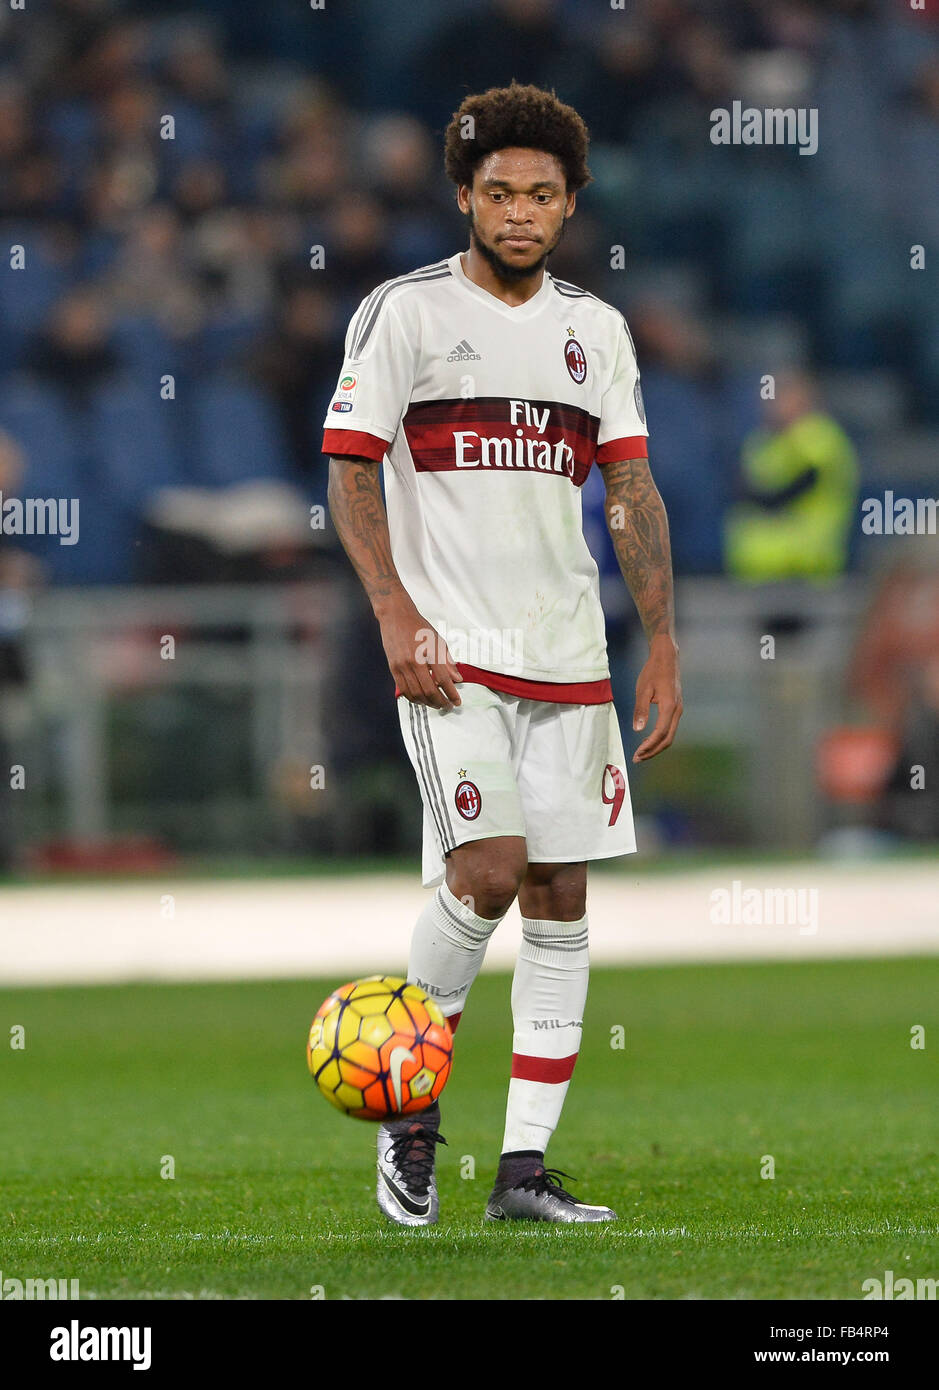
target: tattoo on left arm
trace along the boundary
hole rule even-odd
[[[606,488],[605,512],[608,526],[621,571],[635,603],[649,643],[657,635],[666,634],[674,638],[674,599],[668,524],[663,503],[651,475],[647,459],[637,458],[608,464],[601,469]]]

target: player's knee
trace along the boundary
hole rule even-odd
[[[548,866],[532,866],[524,884],[522,906],[524,915],[551,921],[572,922],[578,921],[586,914],[586,878],[585,865],[565,865],[555,868]]]
[[[548,920],[564,922],[580,920],[586,913],[586,894],[585,889],[576,885],[564,884],[550,887],[548,896],[549,908]]]
[[[527,862],[524,850],[493,846],[486,848],[486,842],[482,842],[469,872],[469,893],[473,900],[475,912],[482,917],[494,918],[503,916],[516,898],[527,868]]]
[[[509,866],[491,866],[484,870],[476,883],[476,911],[478,915],[490,918],[504,915],[516,898],[520,882],[520,876],[515,874]]]

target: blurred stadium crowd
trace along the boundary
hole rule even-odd
[[[361,298],[383,279],[453,253],[467,238],[442,169],[441,132],[465,92],[518,79],[558,89],[591,126],[593,176],[550,268],[624,309],[637,341],[658,483],[668,506],[678,573],[718,573],[725,562],[724,517],[737,496],[742,444],[760,421],[759,376],[796,365],[814,374],[806,388],[855,441],[865,482],[903,483],[939,429],[939,324],[933,276],[910,269],[911,245],[935,246],[939,219],[939,31],[929,17],[893,0],[738,0],[639,0],[619,11],[593,0],[413,0],[402,6],[329,0],[320,12],[298,4],[202,0],[196,8],[96,0],[51,0],[43,12],[0,10],[0,221],[3,247],[25,247],[25,269],[0,273],[0,487],[32,496],[82,497],[82,544],[44,550],[48,580],[67,583],[285,575],[339,561],[327,528],[311,532],[306,506],[326,500],[320,424],[341,362],[345,326]],[[819,107],[819,153],[802,158],[796,149],[711,145],[710,110],[732,103]],[[599,492],[589,485],[584,497],[591,542],[604,551]],[[611,269],[610,247],[623,246],[625,269]],[[324,269],[310,268],[314,246],[324,248]]]
[[[934,494],[939,423],[939,310],[933,266],[939,219],[939,25],[903,0],[606,0],[326,0],[321,10],[303,1],[32,0],[21,11],[0,3],[0,495],[81,499],[79,544],[0,533],[0,763],[29,763],[33,799],[0,787],[0,865],[64,824],[72,837],[125,826],[183,847],[273,845],[359,852],[413,848],[417,807],[373,619],[327,524],[311,527],[311,510],[327,500],[321,423],[341,365],[346,324],[362,298],[384,279],[453,254],[468,238],[442,165],[442,132],[465,94],[515,79],[554,89],[588,121],[593,176],[549,268],[621,308],[637,342],[656,479],[668,509],[677,575],[810,581],[787,614],[765,590],[714,583],[707,640],[684,644],[690,695],[684,741],[636,804],[705,843],[748,837],[762,823],[782,842],[806,840],[815,736],[843,716],[821,745],[819,779],[828,801],[904,837],[939,836],[936,778],[911,797],[908,772],[939,746],[939,631],[934,540],[892,542],[859,535],[859,493]],[[308,579],[346,597],[341,641],[332,640],[325,687],[291,687],[285,647],[278,647],[269,690],[266,636],[249,659],[242,630],[246,589],[225,589],[238,631],[222,630],[210,604],[175,685],[139,658],[139,614],[103,649],[84,589],[68,597],[84,615],[76,643],[60,640],[60,586]],[[758,681],[751,657],[753,633],[804,631],[803,664],[819,709],[801,703],[783,741],[795,808],[773,818],[782,785],[761,753],[738,761],[745,718],[780,715],[783,681]],[[583,490],[585,533],[600,564],[617,709],[629,715],[637,623],[602,520],[603,482],[594,469]],[[818,151],[711,143],[711,110],[743,105],[818,108]],[[829,615],[813,648],[814,581],[880,565],[888,571],[855,591],[875,601],[854,632]],[[270,765],[307,766],[314,706],[337,782],[312,815],[305,773],[295,795],[269,789]],[[295,667],[309,683],[323,675],[316,614],[297,624]],[[44,622],[31,620],[29,590],[50,586]],[[845,672],[844,700],[820,702],[836,668]],[[728,618],[728,592],[760,609]],[[279,710],[296,707],[296,728],[281,729]],[[925,247],[926,269],[912,268],[913,247]]]

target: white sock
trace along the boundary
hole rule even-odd
[[[502,1152],[535,1151],[543,1154],[557,1126],[580,1045],[589,974],[588,927],[586,914],[576,922],[559,922],[522,918],[523,938],[516,964],[512,989],[512,1004],[514,1027],[513,1054]]]
[[[442,882],[418,918],[412,937],[407,978],[417,984],[436,1001],[455,1031],[470,988],[482,964],[490,937],[503,918],[489,919],[480,917],[454,895],[446,884]]]

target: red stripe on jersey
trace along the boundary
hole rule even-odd
[[[636,458],[648,458],[648,445],[646,435],[637,437],[621,438],[609,441],[599,446],[596,456],[598,465]]]
[[[545,1058],[513,1053],[512,1058],[511,1076],[518,1079],[555,1084],[568,1081],[572,1075],[578,1054],[575,1053],[563,1058]]]
[[[455,1032],[462,1016],[462,1011],[459,1012],[447,1017],[447,1022],[450,1028],[451,1034]]]
[[[519,697],[540,700],[555,703],[588,704],[598,704],[611,702],[613,697],[610,678],[603,678],[595,681],[566,683],[536,681],[488,671],[462,663],[455,663],[465,681]],[[394,694],[396,700],[402,693],[396,684]]]
[[[503,472],[520,470],[569,478],[578,487],[583,484],[594,461],[600,420],[581,408],[565,403],[490,397],[428,401],[411,404],[402,421],[416,471],[459,471],[477,468]]]
[[[466,681],[483,685],[488,688],[521,697],[560,703],[599,704],[613,701],[611,682],[608,677],[592,681],[580,682],[557,682],[537,681],[484,670],[467,664],[455,663]]]
[[[378,437],[362,431],[325,429],[323,437],[322,452],[333,456],[351,456],[364,457],[380,463],[390,446],[388,442]]]

